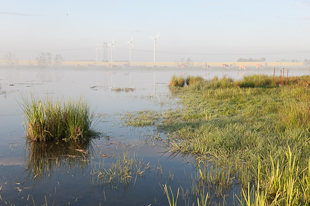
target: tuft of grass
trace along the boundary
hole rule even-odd
[[[169,187],[171,195],[170,193],[169,195],[169,191],[166,184],[165,184],[163,188],[164,188],[164,193],[166,194],[169,205],[170,206],[177,206],[177,203],[179,195],[179,188],[178,188],[176,197],[174,199],[174,195],[172,190],[171,187]]]
[[[100,166],[99,164],[99,168],[93,167],[92,170],[92,174],[96,174],[98,182],[100,182],[106,184],[116,185],[118,184],[126,186],[128,186],[132,179],[132,178],[143,177],[146,171],[148,171],[150,167],[149,163],[145,164],[143,160],[139,160],[136,156],[130,157],[127,152],[123,152],[123,155],[117,157],[116,161],[111,163],[110,168],[104,168],[104,161]]]
[[[75,140],[80,140],[96,134],[91,128],[94,116],[91,112],[88,103],[82,97],[76,100],[70,99],[66,102],[58,99],[54,100],[47,97],[43,100],[31,93],[30,101],[24,94],[21,98],[22,102],[20,105],[24,113],[24,122],[26,133],[26,138],[33,141],[66,140],[64,141]]]
[[[138,126],[142,127],[145,126],[149,126],[153,125],[160,120],[160,117],[158,113],[153,111],[138,111],[136,112],[128,112],[125,114],[126,116],[124,124],[128,126]]]
[[[169,87],[183,87],[185,83],[185,81],[184,77],[178,77],[175,75],[173,75],[171,81],[170,79]]]
[[[188,86],[193,85],[198,82],[200,82],[204,81],[203,77],[199,76],[193,77],[195,76],[188,76],[186,79],[186,83]]]

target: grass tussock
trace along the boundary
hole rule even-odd
[[[186,84],[189,86],[195,84],[197,82],[199,82],[204,81],[203,77],[199,76],[193,77],[195,76],[188,76],[186,79]]]
[[[135,155],[131,157],[132,156],[129,156],[128,152],[124,152],[122,156],[118,156],[116,160],[116,161],[111,163],[109,168],[105,168],[104,166],[104,162],[97,167],[93,167],[92,170],[92,174],[96,175],[97,177],[97,182],[103,184],[109,184],[113,186],[118,185],[127,187],[131,181],[132,179],[136,179],[138,177],[143,177],[146,171],[148,171],[150,167],[149,163],[145,164],[142,159],[137,158]]]
[[[93,115],[90,110],[89,106],[85,99],[81,98],[76,100],[70,99],[66,102],[63,100],[53,100],[50,98],[45,98],[43,101],[38,97],[32,94],[30,101],[26,96],[22,96],[22,100],[21,107],[24,113],[24,123],[26,131],[26,135],[27,139],[34,141],[65,140],[65,141],[74,140],[80,140],[90,136],[94,135],[95,133],[91,128],[93,121]]]
[[[184,77],[178,77],[175,75],[174,74],[169,84],[169,87],[183,87],[185,83],[185,81]]]

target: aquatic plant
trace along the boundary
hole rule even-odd
[[[171,187],[169,187],[171,195],[170,193],[169,195],[169,193],[166,183],[163,188],[164,190],[164,194],[165,192],[169,205],[170,206],[177,206],[177,203],[179,195],[179,188],[178,188],[176,197],[175,198],[172,190]]]
[[[44,101],[32,94],[30,100],[24,95],[21,97],[22,101],[20,105],[24,113],[24,124],[26,132],[26,138],[33,141],[66,140],[64,141],[75,140],[79,140],[96,134],[91,128],[94,116],[91,112],[88,103],[82,97],[76,100],[70,99],[66,102],[58,99],[54,100],[50,98],[46,97]]]
[[[172,78],[169,83],[169,87],[183,87],[185,83],[185,81],[184,77],[178,77],[175,75],[173,75]]]
[[[150,166],[148,162],[146,165],[143,161],[143,159],[139,160],[136,156],[130,157],[127,152],[123,152],[123,156],[118,156],[115,162],[112,162],[109,168],[105,168],[104,165],[104,161],[97,167],[93,166],[92,170],[92,174],[95,174],[97,177],[97,181],[100,183],[115,185],[121,185],[128,186],[134,176],[135,176],[135,178],[144,176],[145,172],[149,170]]]
[[[130,92],[131,90],[131,92],[135,90],[135,88],[129,88],[125,87],[127,88],[123,88],[115,87],[117,88],[113,88],[110,90],[117,92],[125,91],[126,92]]]
[[[203,77],[199,76],[193,77],[195,76],[187,76],[186,79],[186,84],[189,86],[194,84],[198,82],[204,81]]]
[[[166,195],[168,202],[169,206],[177,206],[177,204],[179,196],[179,192],[180,188],[178,186],[176,197],[174,194],[171,187],[169,185],[169,191],[166,183],[163,187],[164,194]],[[209,206],[211,202],[209,201],[209,193],[207,193],[205,194],[204,190],[201,191],[200,191],[194,196],[196,196],[196,200],[197,206],[206,206],[208,202],[210,203],[208,204]],[[188,194],[184,192],[183,188],[181,187],[183,199],[185,201],[185,205],[190,205],[190,199],[188,198]],[[194,200],[192,205],[195,205]]]
[[[142,111],[132,112],[128,112],[124,115],[127,117],[123,120],[125,121],[124,124],[128,126],[148,126],[153,125],[157,122],[159,121],[160,117],[158,113],[153,111],[149,111]]]
[[[206,184],[209,180],[211,185],[222,185],[239,184],[243,190],[241,196],[246,200],[242,205],[310,205],[310,184],[309,161],[310,149],[309,145],[310,107],[309,103],[310,93],[309,86],[310,80],[309,76],[293,77],[277,77],[262,75],[253,75],[237,81],[225,77],[221,79],[215,78],[211,80],[198,82],[187,87],[179,88],[174,93],[180,100],[183,109],[168,110],[160,115],[164,120],[157,122],[158,131],[165,133],[170,139],[167,151],[174,155],[194,154],[198,158],[206,158],[210,163],[205,173],[202,165],[197,165],[200,179]]]

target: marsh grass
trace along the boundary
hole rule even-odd
[[[128,87],[124,88],[122,88],[116,87],[118,88],[113,88],[110,90],[117,92],[122,92],[123,91],[127,93],[127,92],[131,92],[135,90],[135,88],[126,88]]]
[[[187,76],[186,79],[186,84],[189,86],[194,84],[198,82],[204,81],[204,79],[200,76],[195,76],[197,77],[191,76]]]
[[[128,187],[129,183],[135,178],[135,182],[138,177],[142,177],[144,176],[146,171],[147,171],[151,168],[150,167],[149,163],[145,164],[142,159],[138,159],[135,155],[131,157],[128,154],[128,152],[123,152],[123,155],[117,157],[116,161],[111,163],[109,168],[105,168],[104,164],[104,160],[98,167],[94,166],[92,169],[92,174],[97,176],[97,182],[101,184],[109,184],[113,187],[114,186],[119,186]]]
[[[176,89],[173,94],[179,98],[182,109],[165,111],[161,115],[162,121],[158,122],[157,127],[159,132],[164,132],[170,140],[167,149],[172,155],[185,155],[194,154],[198,159],[205,158],[210,164],[204,172],[203,165],[198,169],[200,180],[207,182],[221,190],[220,185],[238,185],[243,189],[243,193],[238,196],[243,198],[242,205],[310,205],[309,179],[310,135],[310,107],[309,103],[310,93],[309,85],[310,81],[310,76],[292,77],[272,77],[264,75],[253,75],[237,81],[225,77],[221,79],[217,78],[206,81],[200,81],[186,87]]]
[[[160,113],[149,110],[144,110],[146,111],[128,112],[124,115],[127,117],[123,119],[124,121],[123,123],[127,126],[137,126],[141,127],[145,126],[149,126],[153,125],[159,121],[160,121],[161,117],[160,118]]]
[[[82,98],[75,100],[70,98],[67,102],[58,99],[54,100],[47,97],[43,100],[31,93],[30,100],[24,95],[21,96],[22,101],[20,105],[24,113],[24,124],[26,132],[26,138],[33,141],[66,140],[64,141],[84,139],[93,135],[97,135],[91,128],[94,116],[91,112],[88,104],[86,100]]]
[[[169,83],[169,87],[183,87],[185,83],[185,81],[184,77],[178,77],[175,75],[173,75],[172,78]]]
[[[171,187],[167,187],[167,185],[166,183],[163,187],[164,194],[166,195],[169,206],[177,206],[177,203],[179,198],[180,188],[182,192],[182,196],[185,203],[185,205],[190,205],[190,202],[192,202],[192,205],[195,205],[196,202],[197,206],[206,206],[211,204],[210,198],[209,197],[209,193],[206,193],[206,195],[204,190],[200,191],[196,194],[195,195],[196,199],[192,198],[190,198],[188,192],[184,192],[184,189],[181,187],[179,187],[178,186],[176,195],[175,196]],[[192,200],[190,199],[194,199],[195,200],[190,201]]]

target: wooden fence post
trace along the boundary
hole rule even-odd
[[[287,70],[287,77],[288,79],[288,74],[289,70]]]
[[[274,77],[275,75],[275,68],[274,66],[273,75]],[[310,65],[309,67],[309,73],[310,71]]]

